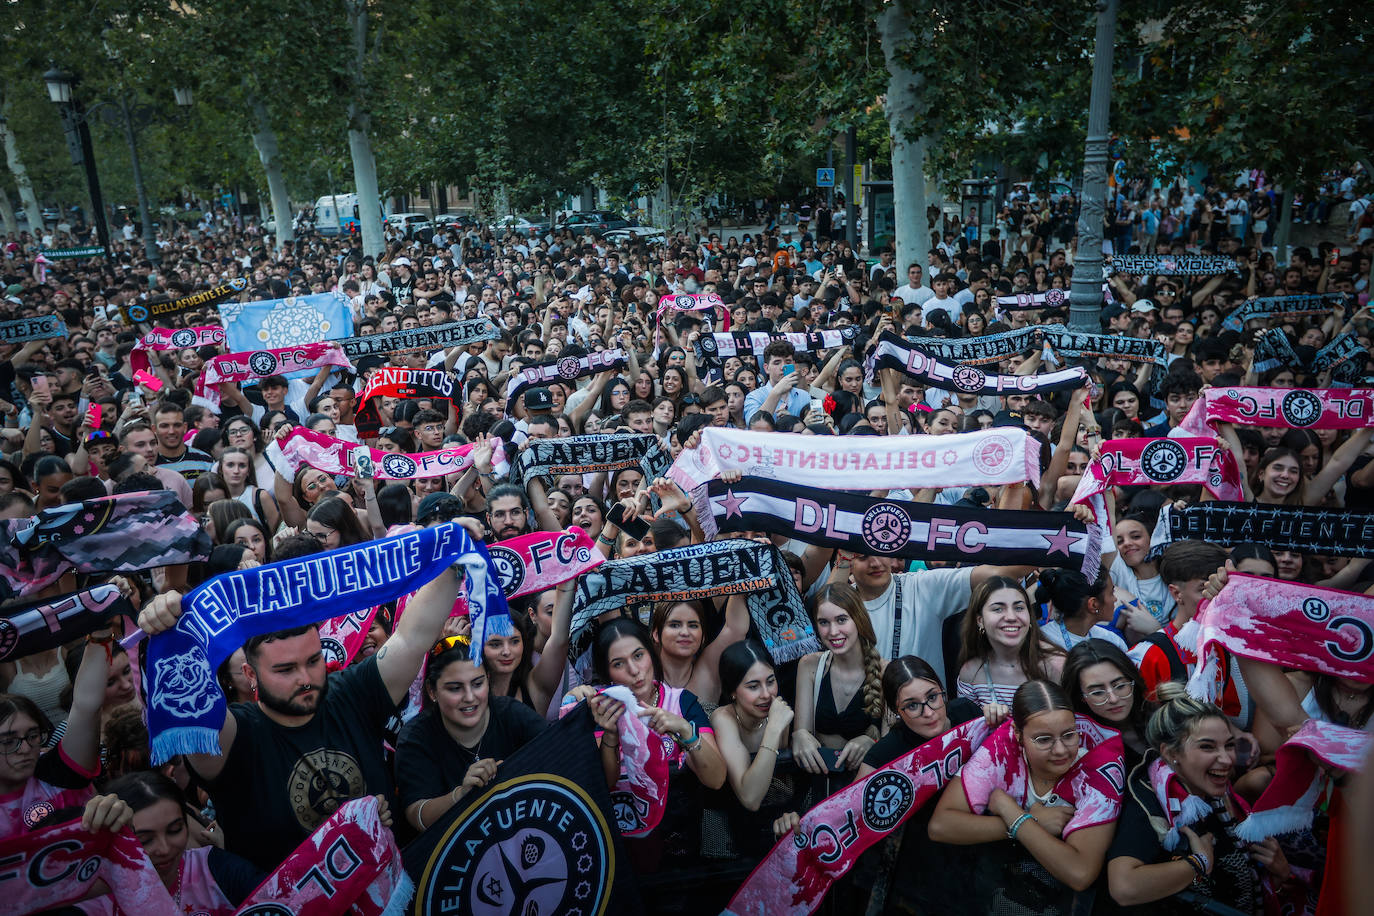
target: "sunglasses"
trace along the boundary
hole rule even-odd
[[[466,635],[457,635],[442,638],[434,644],[429,653],[431,657],[437,656],[457,646],[469,647],[471,643],[470,637]]]

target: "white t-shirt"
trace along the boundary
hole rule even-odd
[[[1042,636],[1049,642],[1067,651],[1088,639],[1099,639],[1112,643],[1124,653],[1128,651],[1128,646],[1116,632],[1101,623],[1094,624],[1087,636],[1078,636],[1072,633],[1059,620],[1051,620],[1039,628]]]
[[[949,297],[942,299],[931,297],[923,306],[922,318],[928,322],[931,316],[937,311],[943,311],[952,323],[955,316],[961,312],[960,306],[956,299]]]
[[[1146,608],[1161,625],[1168,622],[1173,616],[1176,604],[1162,578],[1158,576],[1143,580],[1139,579],[1118,553],[1112,563],[1110,574],[1115,585],[1133,594],[1143,602]]]
[[[895,290],[893,294],[907,304],[915,303],[923,306],[926,301],[934,298],[934,291],[924,286],[913,288],[908,283]]]
[[[971,594],[972,566],[896,574],[882,595],[865,603],[874,629],[879,654],[891,660],[895,614],[894,605],[896,588],[900,579],[902,594],[901,629],[897,655],[916,655],[927,661],[939,676],[941,684],[945,682],[942,629],[945,620],[958,614],[966,608]]]

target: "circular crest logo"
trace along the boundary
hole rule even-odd
[[[603,916],[612,891],[614,864],[607,840],[609,828],[597,806],[580,786],[560,777],[544,774],[528,774],[502,783],[464,813],[437,844],[417,883],[416,912],[432,913],[459,912],[482,916],[513,914],[563,914],[567,916]]]
[[[1007,468],[1012,459],[1012,446],[1010,440],[1001,435],[995,435],[987,438],[976,447],[973,454],[973,460],[976,468],[984,474],[993,475],[999,474]]]
[[[130,319],[135,322],[143,322],[148,320],[149,316],[149,311],[146,306],[138,305],[128,306],[127,312]]]
[[[0,618],[0,660],[7,658],[17,645],[19,638],[19,631],[9,619]]]
[[[576,378],[579,370],[579,361],[573,357],[566,357],[558,361],[557,366],[557,372],[560,377],[571,380]]]
[[[248,361],[250,370],[260,376],[267,376],[274,373],[278,364],[278,360],[273,354],[263,351],[259,351],[251,354]]]
[[[488,552],[494,567],[500,577],[503,591],[509,594],[516,593],[526,577],[526,570],[524,562],[518,553],[510,548],[495,545],[488,547]]]
[[[968,393],[982,390],[986,384],[986,374],[980,369],[974,366],[960,365],[955,368],[952,375],[952,383],[956,389]]]
[[[1175,441],[1167,439],[1151,441],[1141,452],[1140,467],[1143,473],[1153,481],[1167,483],[1180,477],[1186,469],[1187,459],[1186,450]]]
[[[40,800],[25,808],[23,812],[22,818],[26,826],[30,828],[36,826],[41,819],[52,813],[55,809],[51,802],[44,800]]]
[[[866,545],[881,553],[893,553],[899,550],[909,542],[912,528],[909,517],[901,508],[891,502],[882,502],[870,508],[865,514],[862,520],[862,535]]]
[[[873,776],[865,787],[862,799],[862,815],[866,825],[875,830],[886,831],[897,825],[911,807],[915,794],[910,777],[895,771],[883,771]]]
[[[713,335],[709,334],[705,334],[698,339],[698,343],[704,353],[715,353],[717,350],[717,344]]]
[[[1051,288],[1044,293],[1044,302],[1046,306],[1053,307],[1057,307],[1062,305],[1066,302],[1067,298],[1065,291],[1055,288]]]
[[[619,829],[623,835],[633,834],[642,830],[646,825],[646,820],[648,813],[648,805],[642,799],[638,799],[633,793],[626,791],[613,791],[611,795],[612,811]]]
[[[1286,422],[1294,428],[1305,428],[1315,423],[1320,419],[1322,412],[1322,404],[1320,399],[1310,391],[1302,390],[1294,390],[1285,395],[1280,404],[1280,410]]]
[[[181,329],[172,334],[170,338],[170,342],[174,347],[183,348],[194,347],[198,339],[198,334],[194,331],[187,329]]]
[[[413,476],[417,469],[416,462],[408,456],[397,453],[388,453],[382,460],[382,469],[390,479],[407,479]]]
[[[858,332],[858,326],[854,325],[847,325],[839,329],[841,339],[847,341],[856,339]]]
[[[238,912],[238,916],[294,916],[291,910],[278,904],[272,903],[261,903],[244,910]]]
[[[326,664],[333,663],[344,665],[346,657],[346,650],[342,643],[333,637],[323,636],[320,641],[322,651]]]

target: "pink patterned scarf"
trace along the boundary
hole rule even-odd
[[[195,396],[208,406],[218,411],[220,403],[219,385],[240,383],[251,380],[333,366],[351,370],[352,366],[337,344],[321,342],[291,347],[228,354],[216,357],[208,362],[197,380]]]
[[[1118,732],[1099,725],[1085,716],[1076,715],[1075,720],[1081,741],[1080,748],[1086,751],[1054,787],[1054,793],[1077,810],[1063,830],[1064,837],[1078,830],[1114,821],[1119,815],[1126,777],[1123,746]],[[1028,807],[1031,781],[1023,752],[1012,733],[1012,723],[1008,721],[994,731],[973,756],[960,774],[963,787],[970,808],[974,813],[983,814],[994,790],[1001,789],[1024,807]]]
[[[129,356],[131,368],[136,371],[146,371],[151,367],[146,351],[162,351],[174,349],[198,348],[213,345],[222,345],[226,340],[224,328],[217,326],[202,326],[179,329],[154,328],[137,340]]]
[[[1275,775],[1254,806],[1249,817],[1238,826],[1237,835],[1248,842],[1260,842],[1269,836],[1301,830],[1311,825],[1314,809],[1327,782],[1325,770],[1352,773],[1358,771],[1367,761],[1374,738],[1366,731],[1344,727],[1317,719],[1308,719],[1299,730],[1277,750]]]
[[[1309,429],[1359,429],[1374,424],[1374,389],[1365,388],[1295,389],[1260,387],[1229,387],[1205,389],[1177,428],[1169,433],[1170,438],[1208,436],[1213,434],[1218,424],[1223,422],[1250,426]]]
[[[613,684],[601,693],[625,704],[627,710],[618,723],[618,738],[620,745],[621,774],[611,794],[612,807],[622,836],[645,837],[658,826],[666,807],[669,779],[669,761],[660,738],[651,732],[641,718],[642,708],[628,687]]]
[[[376,479],[406,480],[462,473],[472,466],[471,452],[477,447],[471,444],[416,454],[392,453],[344,440],[302,427],[295,427],[288,436],[269,445],[267,451],[269,457],[275,464],[279,459],[295,473],[303,463],[332,475],[358,476],[362,465],[366,464]],[[493,468],[497,474],[505,474],[509,470],[503,443],[497,438],[493,443]]]
[[[1155,825],[1157,830],[1163,830],[1160,841],[1166,850],[1177,851],[1187,847],[1187,842],[1180,832],[1181,827],[1189,827],[1207,817],[1211,810],[1211,805],[1206,799],[1192,794],[1173,770],[1160,758],[1156,758],[1148,765],[1147,776],[1156,800],[1164,814],[1164,823]],[[1243,808],[1243,803],[1232,793],[1233,801]]]
[[[1231,451],[1218,445],[1218,440],[1210,438],[1134,438],[1109,440],[1102,444],[1100,457],[1092,462],[1081,479],[1071,501],[1075,505],[1084,503],[1114,486],[1144,486],[1164,484],[1201,484],[1216,500],[1237,501],[1243,498],[1239,465]]]
[[[98,891],[97,882],[103,882],[119,910],[144,916],[182,916],[132,831],[91,833],[82,828],[80,819],[0,840],[0,896],[8,913],[36,913],[82,899]]]
[[[1217,645],[1241,656],[1290,668],[1354,679],[1367,683],[1374,682],[1374,597],[1355,593],[1232,572],[1228,582],[1216,598],[1202,603],[1195,619],[1199,626],[1198,663],[1187,688],[1195,697],[1215,699],[1220,662]]]
[[[891,763],[833,794],[803,815],[795,831],[778,842],[734,895],[726,911],[727,916],[805,916],[815,911],[832,884],[850,870],[863,852],[900,828],[913,813],[929,802],[974,754],[989,732],[980,716],[925,743]]]

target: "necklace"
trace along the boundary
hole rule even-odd
[[[732,709],[741,733],[745,733],[756,732],[764,727],[767,723],[767,718],[762,719],[757,725],[752,728],[746,728],[743,723],[739,715],[737,704],[731,703]]]
[[[175,890],[173,896],[175,907],[179,913],[181,909],[182,879],[182,871],[185,859],[184,855],[178,860]]]

